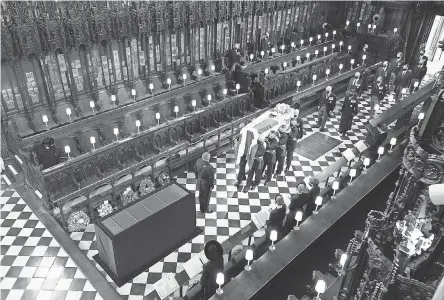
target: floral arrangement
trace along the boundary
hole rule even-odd
[[[121,199],[123,207],[124,206],[134,201],[138,198],[137,194],[133,191],[131,187],[128,187],[122,194]]]
[[[157,178],[157,180],[160,185],[160,186],[164,186],[170,182],[171,180],[170,175],[166,172],[162,172]]]
[[[68,216],[67,223],[67,227],[69,232],[75,232],[84,231],[88,225],[90,221],[90,219],[87,214],[83,211],[76,211],[72,213]]]
[[[103,217],[109,214],[113,211],[113,208],[109,202],[110,201],[105,201],[99,206],[98,211],[98,213],[100,217]]]
[[[140,196],[142,196],[146,195],[155,190],[155,185],[152,180],[150,176],[148,176],[148,177],[142,180],[140,184],[139,189]]]
[[[280,103],[276,105],[276,106],[273,110],[273,112],[279,115],[283,115],[291,112],[292,109],[291,108],[288,104],[282,103]]]

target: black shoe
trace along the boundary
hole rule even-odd
[[[236,182],[234,185],[234,186],[239,187],[240,183],[241,182],[237,181]]]
[[[264,186],[268,186],[269,182],[270,181],[265,181],[264,184]]]
[[[242,191],[243,193],[247,193],[250,188],[249,186],[245,186]]]
[[[321,129],[318,131],[323,132],[326,130],[324,128],[319,128]]]
[[[209,214],[214,212],[214,211],[210,209],[205,212]]]
[[[250,190],[254,190],[255,189],[257,185],[252,185],[250,188]]]

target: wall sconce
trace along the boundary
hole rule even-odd
[[[240,87],[240,86],[241,85],[237,83],[235,87],[238,95]]]
[[[116,102],[115,104],[116,100],[116,95],[113,95],[112,93],[111,98],[112,103],[113,101],[114,108],[116,108]]]
[[[332,184],[332,188],[334,192],[331,198],[333,200],[337,199],[336,198],[336,193],[339,188],[339,181],[334,181]]]
[[[66,114],[68,115],[70,123],[71,121],[72,123],[71,114],[72,113],[70,108],[66,108]]]
[[[356,177],[357,172],[356,169],[352,168],[352,170],[351,168],[349,174],[350,178],[349,185],[352,185],[352,181],[354,177]]]
[[[48,119],[47,115],[42,115],[42,119],[46,126],[48,130],[50,129],[48,125]]]
[[[315,200],[316,209],[315,210],[313,213],[316,214],[318,214],[318,209],[321,204],[322,206],[323,200],[324,199],[320,196],[317,196],[317,198]]]
[[[136,89],[132,89],[131,91],[132,97],[133,95],[133,100],[136,101]]]
[[[396,144],[397,143],[397,139],[394,137],[392,138],[391,138],[390,142],[390,146],[389,153],[391,153],[393,148]]]
[[[370,164],[370,158],[364,158],[363,164],[364,166],[363,174],[366,174],[367,172],[368,167]]]
[[[297,211],[295,215],[296,225],[294,228],[294,230],[300,230],[299,223],[301,220],[302,222],[302,217],[303,215],[301,211]]]
[[[154,87],[153,83],[150,83],[149,86],[149,88],[151,92],[152,96],[154,96],[153,89],[154,91]]]
[[[179,108],[176,104],[174,107],[174,111],[176,115],[176,119],[178,116]]]
[[[140,130],[141,124],[140,120],[136,120],[135,123],[135,124],[137,128],[137,131],[139,134]]]
[[[168,88],[169,91],[171,88],[171,79],[169,78],[167,78],[167,83],[169,87]]]
[[[68,157],[68,159],[72,158],[70,157],[70,153],[71,151],[70,146],[65,146],[65,153],[67,153]]]
[[[116,137],[117,142],[118,140],[119,129],[118,128],[114,128],[113,131],[113,132]]]
[[[94,114],[95,113],[95,109],[94,111],[95,106],[95,102],[94,101],[90,101],[90,106]]]
[[[92,145],[93,150],[95,150],[95,145],[96,141],[94,136],[91,136],[90,138],[90,142]]]
[[[275,250],[275,246],[274,243],[277,239],[277,232],[276,230],[272,230],[270,233],[270,239],[272,242],[272,243],[269,247],[270,252]]]
[[[378,157],[377,161],[379,162],[381,157],[384,153],[385,150],[384,147],[383,148],[382,146],[378,148]]]
[[[222,273],[218,273],[216,276],[216,285],[217,283],[219,287],[218,288],[216,291],[217,296],[218,295],[222,295],[223,294],[223,290],[221,289],[221,285],[224,284],[224,274]]]
[[[298,92],[301,85],[301,81],[298,80],[297,83],[297,90]]]
[[[191,102],[191,106],[192,105],[194,112],[196,109],[196,100],[193,99]]]
[[[186,83],[187,75],[186,74],[182,74],[183,84],[185,87]]]
[[[252,270],[251,269],[250,263],[253,259],[253,250],[251,249],[247,249],[246,251],[245,258],[247,261],[247,265],[245,266],[245,270],[248,271]]]
[[[158,123],[159,126],[160,124],[160,114],[158,111],[155,115],[155,117]]]
[[[353,60],[352,58],[350,62],[351,64],[351,69],[353,69],[353,66],[355,62],[354,58]]]

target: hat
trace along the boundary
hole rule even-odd
[[[215,256],[222,256],[223,254],[223,249],[220,243],[215,240],[211,240],[205,244],[204,251],[205,256],[210,260],[214,260],[215,258]]]
[[[319,180],[317,178],[313,177],[312,176],[309,180],[309,182],[310,184],[315,186],[319,185]]]
[[[42,145],[47,145],[49,146],[54,144],[54,139],[53,139],[49,137],[45,137],[42,142]]]

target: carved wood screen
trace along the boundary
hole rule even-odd
[[[2,107],[8,115],[22,114],[30,121],[36,108],[43,106],[51,109],[54,116],[60,102],[69,102],[76,106],[80,97],[93,96],[101,90],[110,90],[120,85],[131,86],[135,81],[164,72],[174,71],[179,67],[190,67],[200,62],[226,55],[235,43],[240,43],[242,50],[257,51],[262,34],[269,32],[272,42],[277,43],[282,39],[287,27],[296,28],[307,37],[311,29],[319,30],[329,3],[319,3],[314,5],[307,1],[290,2],[272,1],[194,1],[190,2],[106,1],[93,2],[85,1],[9,1],[2,3],[2,32],[1,41],[2,69],[1,90]]]

